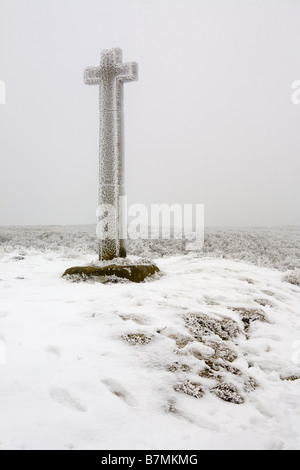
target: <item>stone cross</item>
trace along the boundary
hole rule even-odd
[[[124,196],[124,146],[123,123],[123,83],[137,80],[137,64],[133,62],[127,63],[122,63],[122,51],[118,48],[107,50],[102,50],[100,67],[87,67],[84,72],[84,80],[86,84],[99,84],[100,130],[99,159],[99,198],[100,220],[109,213],[106,225],[102,223],[100,232],[99,260],[110,260],[117,257],[126,257],[126,251],[125,239],[122,237],[124,220],[124,216],[120,201],[120,196]],[[105,232],[109,223],[109,235]],[[108,210],[113,207],[113,211]]]

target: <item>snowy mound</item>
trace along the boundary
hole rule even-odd
[[[190,255],[165,258],[155,260],[164,275],[147,283],[129,284],[69,283],[60,277],[71,261],[60,256],[26,251],[24,255],[4,254],[1,261],[0,288],[0,340],[6,344],[6,364],[0,364],[0,419],[0,449],[136,449],[197,449],[234,448],[283,449],[300,448],[300,356],[299,287],[285,281],[283,272],[225,259],[203,258]],[[74,261],[82,264],[86,260],[81,257]]]

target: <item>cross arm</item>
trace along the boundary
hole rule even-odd
[[[135,81],[138,80],[138,64],[134,62],[132,62],[128,63],[120,64],[119,73],[118,71],[117,79],[123,82]]]
[[[90,85],[95,84],[99,84],[100,80],[100,72],[99,67],[94,67],[90,66],[92,67],[87,67],[84,71],[84,83]]]

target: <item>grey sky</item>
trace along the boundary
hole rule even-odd
[[[292,82],[300,78],[300,0],[4,0],[0,0],[0,79],[6,82],[7,96],[5,105],[0,105],[0,225],[15,224],[63,224],[96,223],[98,152],[98,89],[83,84],[83,71],[86,66],[99,64],[101,49],[121,46],[124,61],[136,61],[139,65],[139,81],[125,84],[125,133],[126,185],[129,203],[205,203],[205,216],[207,225],[283,225],[300,223],[300,106],[291,104]]]

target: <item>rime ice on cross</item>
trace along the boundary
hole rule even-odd
[[[99,260],[110,260],[116,257],[126,257],[125,241],[122,237],[122,225],[124,221],[124,215],[119,203],[119,196],[124,196],[124,154],[123,131],[123,83],[137,80],[137,64],[133,62],[129,63],[122,63],[122,51],[118,47],[108,50],[103,50],[101,54],[101,62],[99,67],[87,67],[84,72],[84,80],[86,84],[99,84],[100,130],[99,161],[99,205],[100,211],[105,212],[105,207],[114,206],[112,220],[108,220],[111,234],[108,238],[104,228],[100,238]]]

